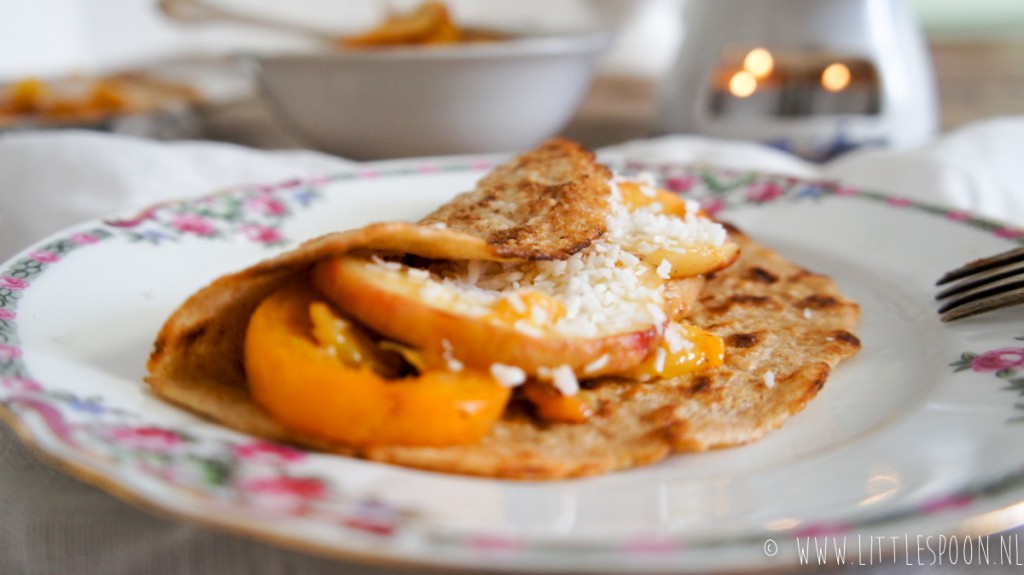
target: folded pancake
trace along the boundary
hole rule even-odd
[[[597,474],[656,462],[675,452],[690,452],[739,445],[757,440],[802,409],[821,390],[835,365],[859,351],[860,342],[851,332],[859,317],[859,305],[842,296],[831,279],[805,270],[734,230],[732,238],[741,244],[741,258],[730,267],[712,275],[688,320],[724,338],[726,343],[725,364],[703,372],[648,382],[607,377],[587,383],[581,392],[598,404],[594,415],[584,424],[544,424],[531,417],[524,405],[514,404],[489,435],[476,445],[442,448],[377,447],[361,454],[371,459],[421,468],[521,479],[546,479]]]
[[[504,261],[527,254],[536,259],[564,259],[571,251],[584,247],[605,231],[609,191],[607,167],[595,162],[593,154],[570,141],[556,139],[516,158],[514,162],[483,179],[477,189],[459,196],[419,224],[396,222],[372,224],[361,229],[328,234],[308,241],[299,248],[220,279],[191,297],[171,317],[158,335],[148,366],[151,381],[208,381],[245,389],[242,351],[247,320],[259,303],[289,280],[310,270],[318,261],[347,253],[360,252],[412,254],[432,259]]]
[[[583,249],[606,230],[610,171],[604,166],[595,162],[592,154],[565,140],[552,140],[539,148],[498,167],[480,181],[474,191],[464,193],[421,220],[422,225],[440,225],[484,239],[497,257],[528,259],[565,259]]]
[[[832,368],[860,347],[851,332],[859,316],[857,304],[844,298],[830,279],[808,272],[734,230],[730,238],[742,248],[738,261],[710,274],[702,291],[703,278],[670,278],[671,258],[659,256],[659,275],[666,276],[664,308],[674,320],[687,316],[687,321],[723,339],[727,348],[723,365],[672,377],[640,377],[641,371],[584,379],[577,395],[595,408],[583,423],[560,423],[538,418],[533,404],[515,398],[481,440],[473,444],[438,447],[363,444],[333,440],[283,424],[254,401],[243,361],[246,331],[254,310],[271,294],[298,277],[309,277],[313,267],[343,255],[385,258],[411,255],[430,261],[491,261],[514,266],[519,260],[572,262],[586,247],[618,233],[609,200],[609,174],[585,149],[556,139],[502,167],[481,181],[476,190],[460,196],[418,224],[390,223],[319,237],[288,253],[220,279],[191,297],[163,326],[150,360],[148,383],[157,395],[243,432],[323,450],[424,469],[518,479],[549,479],[596,474],[657,461],[671,453],[735,445],[755,440],[801,409],[822,387]],[[647,254],[660,253],[650,246],[640,249]]]

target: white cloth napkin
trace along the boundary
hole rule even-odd
[[[185,142],[163,143],[130,137],[84,132],[24,132],[0,136],[0,261],[6,260],[19,250],[72,224],[120,211],[138,209],[166,199],[196,196],[236,185],[271,182],[336,172],[353,165],[350,161],[311,151],[262,151],[216,142]],[[793,176],[837,179],[851,185],[944,205],[1024,225],[1024,190],[1024,161],[1020,160],[1024,142],[1024,117],[996,119],[971,125],[949,134],[929,146],[905,151],[867,150],[853,152],[825,164],[811,164],[779,151],[752,143],[713,140],[697,136],[674,136],[630,142],[601,150],[602,157],[657,162],[696,163],[788,174]]]
[[[270,183],[335,172],[353,164],[345,160],[312,151],[261,151],[226,143],[204,142],[158,142],[137,138],[85,131],[13,133],[0,137],[0,261],[6,260],[20,249],[70,225],[117,212],[140,209],[161,201],[210,193],[236,185]]]
[[[6,425],[0,425],[0,574],[157,575],[215,573],[219,575],[348,574],[384,575],[391,570],[335,562],[275,548],[255,541],[155,517],[116,500],[112,496],[51,470],[29,454]],[[14,133],[0,137],[0,261],[65,226],[117,211],[132,210],[170,198],[193,196],[236,185],[273,182],[340,171],[353,165],[345,160],[311,152],[268,152],[209,142],[162,143],[95,133]],[[1006,118],[973,125],[951,134],[926,147],[908,151],[857,151],[825,165],[808,164],[785,154],[756,145],[679,136],[632,142],[602,150],[602,157],[663,162],[700,163],[810,177],[836,178],[850,184],[1024,224],[1024,195],[1016,189],[1024,180],[1024,118]],[[873,574],[905,574],[898,564],[871,568]],[[934,572],[963,573],[962,569],[947,567]],[[1009,574],[1013,568],[993,568],[988,572]],[[855,567],[842,572],[864,572]]]
[[[783,152],[752,143],[711,140],[697,136],[674,136],[631,142],[603,149],[602,157],[660,163],[705,164],[743,170],[755,170],[804,177],[834,179],[853,186],[960,209],[1022,225],[1024,218],[1024,116],[989,120],[970,125],[948,134],[930,145],[905,151],[877,150],[854,151],[825,164],[811,164]]]

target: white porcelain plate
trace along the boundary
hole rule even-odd
[[[241,189],[192,201],[169,203],[138,214],[80,225],[31,248],[0,267],[0,410],[26,441],[76,475],[134,502],[186,519],[326,555],[400,564],[554,572],[672,572],[785,568],[799,563],[801,541],[830,537],[854,550],[928,556],[956,539],[1024,525],[1024,312],[1011,310],[944,326],[936,318],[933,282],[946,268],[1020,244],[1023,232],[970,216],[823,182],[677,166],[649,166],[667,188],[702,199],[705,206],[807,268],[833,276],[863,306],[862,352],[837,370],[817,399],[780,429],[754,445],[706,453],[675,456],[657,465],[595,478],[544,483],[511,482],[422,472],[264,443],[193,416],[150,396],[142,382],[145,360],[160,324],[185,297],[218,275],[246,266],[312,236],[381,219],[415,219],[472,183],[491,166],[484,159],[450,158],[425,162],[378,165],[320,180]]]

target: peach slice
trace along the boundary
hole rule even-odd
[[[681,218],[685,217],[688,212],[686,201],[678,195],[664,189],[646,188],[654,192],[644,194],[645,184],[635,181],[620,181],[618,186],[623,202],[631,212],[641,208],[649,206],[657,202],[661,205],[661,213]]]
[[[319,341],[313,330],[325,331],[324,315],[330,310],[316,305],[320,295],[306,282],[296,282],[278,290],[261,303],[250,318],[245,341],[244,357],[248,384],[254,400],[280,422],[294,429],[355,446],[390,445],[439,446],[477,443],[501,415],[510,396],[510,388],[500,385],[489,373],[469,370],[458,373],[446,371],[426,371],[415,377],[395,379],[382,376],[360,358],[359,366],[352,366],[336,353],[333,345]]]
[[[666,333],[657,350],[653,353],[641,364],[622,374],[627,377],[644,381],[672,378],[722,365],[724,361],[724,342],[722,338],[687,322],[672,322],[666,329]]]
[[[622,204],[630,212],[635,235],[628,243],[637,255],[658,270],[663,278],[689,278],[729,267],[739,255],[738,246],[727,239],[718,224],[697,208],[695,202],[688,202],[674,193],[637,181],[622,181],[616,184]]]
[[[639,364],[658,344],[660,326],[640,319],[631,330],[588,337],[563,334],[552,329],[510,321],[493,295],[486,297],[472,291],[438,284],[435,280],[414,277],[410,269],[400,265],[384,266],[363,258],[345,256],[324,261],[316,266],[313,276],[314,285],[332,302],[361,323],[388,337],[420,349],[430,363],[442,362],[460,364],[486,370],[494,364],[514,365],[533,376],[542,369],[568,365],[574,372],[588,377],[619,372]],[[413,270],[420,276],[427,275],[426,270]],[[430,287],[443,289],[427,290],[429,281],[435,282]]]
[[[686,247],[683,252],[668,248],[658,248],[653,251],[639,254],[641,258],[651,265],[657,267],[664,265],[668,266],[665,272],[668,278],[688,278],[705,274],[724,269],[733,263],[739,256],[739,248],[735,243],[727,242],[720,245],[698,244]]]
[[[665,309],[671,319],[678,321],[688,316],[696,304],[706,282],[705,276],[695,276],[690,278],[670,279],[665,282],[664,294],[666,303]]]
[[[592,396],[584,392],[568,396],[564,395],[548,383],[537,380],[530,380],[523,385],[523,394],[526,399],[533,404],[539,417],[545,421],[567,423],[583,423],[594,413],[594,402]]]

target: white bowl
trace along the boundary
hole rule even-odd
[[[449,154],[503,152],[526,149],[557,133],[572,117],[589,89],[598,56],[610,45],[611,33],[603,32],[564,36],[524,37],[505,41],[437,47],[418,47],[262,57],[256,61],[262,93],[287,127],[314,147],[348,158],[367,159]]]

